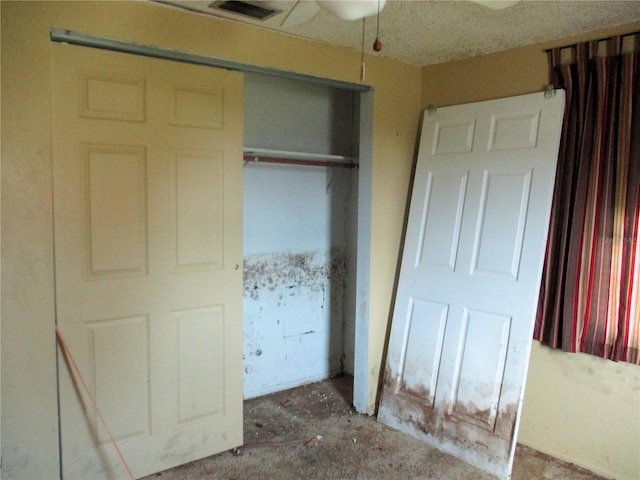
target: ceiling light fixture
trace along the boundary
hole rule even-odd
[[[330,12],[339,18],[345,20],[357,20],[374,15],[384,8],[386,0],[316,0],[316,3],[323,9]]]

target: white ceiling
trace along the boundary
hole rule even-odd
[[[388,0],[379,17],[379,37],[384,47],[379,54],[407,63],[420,66],[467,58],[530,44],[567,37],[589,31],[640,20],[640,0],[524,0],[508,8],[494,10],[466,0]],[[265,1],[264,3],[279,8],[282,12],[263,22],[249,20],[209,8],[212,0],[156,0],[193,11],[258,25],[300,37],[346,47],[360,51],[362,44],[362,21],[343,21],[322,9],[312,20],[297,26],[284,28],[279,25],[297,2],[288,0]],[[376,35],[376,16],[365,20],[365,51],[373,55],[372,45]]]

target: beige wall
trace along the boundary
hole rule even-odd
[[[357,83],[360,69],[360,55],[356,52],[275,34],[262,29],[240,25],[144,2],[8,2],[2,1],[2,264],[2,475],[6,478],[52,478],[58,475],[58,462],[55,360],[51,172],[49,30],[56,28],[208,55],[229,60]],[[371,56],[367,61],[367,83],[374,87],[372,253],[370,292],[370,328],[368,413],[373,411],[401,232],[406,197],[419,118],[421,69]]]
[[[2,15],[2,323],[1,353],[2,375],[2,415],[1,419],[2,475],[6,478],[52,478],[58,475],[54,316],[50,130],[49,115],[49,31],[52,27],[183,50],[241,62],[358,83],[359,53],[314,43],[146,3],[44,2],[0,2],[0,6]],[[373,411],[401,232],[420,109],[429,104],[446,105],[539,91],[546,83],[546,60],[540,46],[421,69],[373,57],[367,58],[367,83],[375,87],[374,130],[370,346],[370,380],[367,411]],[[640,407],[640,369],[630,365],[618,365],[595,358],[562,354],[534,345],[520,436],[522,442],[617,478],[631,478],[628,472],[638,472],[639,418],[637,414]],[[577,413],[592,415],[588,420],[575,418]],[[629,442],[631,449],[623,448],[620,437]],[[624,28],[628,31],[640,29],[638,24]]]
[[[634,365],[618,364],[587,355],[573,355],[555,351],[534,342],[530,364],[523,410],[518,441],[524,444],[612,478],[623,479],[640,479],[640,368]],[[542,90],[548,84],[548,69],[545,49],[554,46],[566,45],[582,40],[601,38],[614,34],[640,30],[640,22],[542,45],[536,45],[457,62],[446,63],[423,68],[422,91],[422,108],[432,105],[443,106],[524,94]]]

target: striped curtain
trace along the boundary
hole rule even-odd
[[[637,46],[639,34],[629,36],[590,42],[550,51],[552,81],[555,87],[566,89],[566,104],[549,234],[534,336],[544,344],[570,352],[582,352],[613,360],[640,364],[640,251],[638,240],[640,209],[640,59]],[[568,50],[572,57],[569,63],[562,61]],[[605,55],[599,54],[603,46],[608,50]]]

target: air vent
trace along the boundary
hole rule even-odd
[[[209,8],[221,10],[251,18],[255,20],[264,21],[273,16],[281,12],[281,10],[275,9],[264,5],[259,5],[254,2],[249,2],[237,0],[227,0],[225,1],[217,1],[210,4]]]

